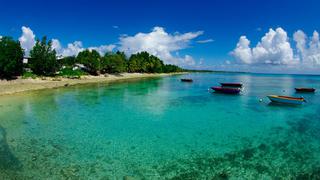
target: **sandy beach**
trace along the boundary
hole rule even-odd
[[[167,73],[157,74],[134,73],[123,73],[118,75],[114,75],[110,74],[97,76],[83,76],[79,79],[74,79],[58,77],[53,78],[51,77],[40,78],[32,79],[33,78],[25,79],[19,78],[15,80],[9,80],[11,81],[4,80],[0,80],[0,95],[4,95],[11,94],[28,91],[35,90],[47,89],[61,87],[76,85],[80,84],[99,83],[105,83],[118,81],[123,80],[137,79],[168,76],[171,75],[180,74],[182,73],[173,73],[165,74]]]

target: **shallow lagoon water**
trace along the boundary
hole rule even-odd
[[[120,179],[133,177],[137,179],[236,179],[240,177],[246,179],[300,179],[320,179],[320,93],[304,94],[295,94],[294,87],[300,86],[310,86],[320,89],[320,76],[245,74],[218,74],[214,73],[200,74],[195,74],[131,81],[111,84],[95,84],[39,91],[0,97],[0,179]],[[308,100],[304,106],[282,106],[270,104],[265,95],[276,94],[303,96]],[[208,88],[220,82],[242,82],[245,87],[241,95],[232,96],[208,92]],[[182,77],[193,78],[193,83],[180,83]],[[259,102],[260,97],[263,101]]]

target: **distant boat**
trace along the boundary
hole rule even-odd
[[[182,82],[193,82],[193,80],[191,79],[181,79]]]
[[[234,87],[241,88],[242,86],[242,84],[240,83],[220,83],[222,87]]]
[[[270,95],[268,96],[267,96],[270,100],[271,101],[277,103],[290,104],[297,105],[301,105],[305,102],[306,102],[304,98],[301,97],[299,98],[287,96],[286,96]]]
[[[241,90],[239,88],[235,88],[221,87],[211,87],[211,90],[212,88],[215,92],[229,94],[239,94]]]
[[[295,88],[296,92],[315,92],[316,89],[315,88],[311,88],[299,87],[300,88]]]

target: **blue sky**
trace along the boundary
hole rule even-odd
[[[234,50],[239,40],[240,36],[244,35],[250,40],[252,49],[268,31],[270,27],[276,30],[280,26],[287,34],[290,44],[294,33],[298,30],[303,30],[307,37],[312,36],[313,31],[320,29],[319,1],[294,1],[284,0],[280,2],[275,0],[263,1],[246,0],[242,1],[222,0],[205,1],[201,0],[193,1],[145,1],[131,1],[127,0],[117,1],[88,0],[68,1],[62,1],[58,0],[43,2],[39,0],[21,1],[12,0],[1,2],[0,21],[0,35],[8,35],[17,38],[21,36],[21,27],[25,26],[30,28],[37,37],[46,35],[50,38],[58,39],[62,46],[66,47],[69,42],[81,41],[84,47],[90,47],[114,44],[118,46],[120,37],[124,34],[128,36],[135,36],[138,32],[150,33],[154,27],[162,27],[166,33],[175,36],[177,31],[181,34],[193,32],[203,31],[203,34],[188,40],[188,44],[178,50],[169,52],[175,57],[183,58],[187,55],[193,58],[197,65],[201,59],[205,62],[204,68],[213,68],[226,62],[241,62],[230,52]],[[202,40],[214,40],[207,43],[196,43]],[[292,49],[296,52],[295,46],[292,42]]]

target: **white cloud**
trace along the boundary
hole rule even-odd
[[[184,65],[189,65],[194,63],[191,56],[187,55],[183,58],[177,56],[173,56],[172,53],[176,52],[183,49],[188,48],[192,40],[203,34],[203,31],[194,32],[190,32],[182,34],[178,33],[172,34],[167,33],[162,27],[154,27],[150,33],[138,33],[133,36],[120,36],[120,45],[119,50],[124,52],[129,55],[143,51],[147,51],[151,54],[156,56],[163,60],[166,63]]]
[[[115,25],[113,26],[112,27],[112,28],[117,29],[120,27]]]
[[[286,32],[281,28],[277,28],[275,31],[271,29],[262,37],[260,42],[258,42],[256,46],[250,49],[250,42],[245,36],[241,36],[237,45],[235,49],[230,53],[240,62],[246,64],[265,64],[288,65],[293,65],[299,63],[299,59],[294,56],[293,50],[289,42],[289,39]]]
[[[189,55],[185,55],[185,56],[182,60],[183,64],[190,66],[192,66],[196,64],[194,59]]]
[[[320,50],[319,33],[316,31],[313,32],[313,36],[309,38],[307,36],[302,30],[297,30],[299,31],[295,32],[293,36],[296,43],[297,52],[299,57],[300,57],[301,61],[302,64],[308,66],[320,65]],[[310,42],[307,44],[308,40]]]
[[[242,62],[246,64],[248,64],[252,63],[252,51],[250,47],[249,48],[250,42],[246,37],[247,36],[241,36],[238,43],[237,44],[236,48],[233,50],[232,54],[236,59],[241,61]]]
[[[185,49],[189,47],[192,41],[199,36],[204,33],[201,31],[184,33],[182,34],[178,33],[170,34],[165,31],[163,27],[154,27],[152,31],[148,33],[138,33],[133,36],[124,35],[120,36],[119,48],[114,44],[105,45],[88,47],[89,48],[84,47],[82,41],[74,41],[73,43],[69,43],[65,48],[58,39],[52,39],[52,48],[56,50],[58,56],[76,56],[80,52],[86,49],[98,51],[103,56],[106,52],[110,52],[116,49],[123,51],[128,55],[142,51],[146,51],[153,55],[157,56],[161,59],[166,63],[175,64],[183,66],[193,66],[197,64],[193,57],[189,55],[179,56],[179,50]],[[31,29],[23,26],[22,29],[22,35],[19,40],[27,55],[28,55],[30,50],[32,49],[35,44],[35,35]],[[204,43],[213,41],[211,38],[206,40],[198,41],[198,43]],[[115,29],[120,27],[114,26]]]
[[[57,54],[61,54],[62,48],[62,47],[59,40],[57,39],[52,39],[52,49],[56,50]]]
[[[215,41],[212,39],[207,39],[203,40],[198,40],[197,43],[204,44],[205,43],[209,43]]]
[[[82,42],[80,41],[76,41],[72,43],[69,43],[65,48],[63,47],[58,39],[52,39],[52,48],[56,50],[58,56],[75,56],[80,52],[86,49],[86,48],[84,48]],[[36,37],[32,30],[28,27],[23,26],[22,29],[22,34],[20,38],[19,39],[21,46],[25,51],[25,53],[28,57],[30,51],[33,47],[35,44],[35,37]],[[113,50],[116,46],[112,44],[108,45],[103,45],[95,47],[91,47],[87,48],[87,49],[94,50],[93,49],[97,51],[102,55]]]
[[[28,57],[30,51],[33,47],[35,44],[35,36],[32,30],[28,27],[23,26],[22,29],[22,34],[20,38],[19,39],[21,46],[25,51],[25,53]]]
[[[60,41],[56,39],[53,39],[52,42],[52,48],[56,50],[58,56],[64,56],[62,57],[71,56],[75,56],[80,52],[84,50],[83,46],[81,41],[76,41],[72,43],[69,43],[66,48],[63,48],[61,45]]]
[[[58,41],[60,40],[54,39],[52,41],[52,48],[55,49],[58,55],[61,56],[65,57],[66,56],[74,56],[78,55],[78,53],[85,50],[86,48],[84,48],[82,42],[80,41],[76,41],[72,43],[69,43],[66,48],[62,48],[61,43]],[[91,47],[87,48],[87,49],[92,50],[96,50],[100,55],[104,55],[107,52],[111,52],[116,46],[112,44],[110,45],[103,45],[96,47]]]
[[[101,56],[102,55],[105,55],[105,53],[110,52],[114,51],[112,50],[116,48],[116,45],[112,44],[108,45],[103,45],[96,47],[91,47],[87,48],[90,50],[94,50],[93,49],[99,52]]]

